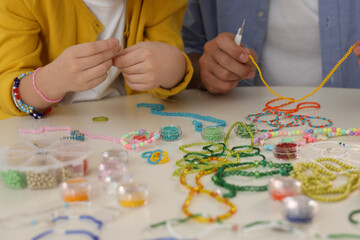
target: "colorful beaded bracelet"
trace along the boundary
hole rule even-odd
[[[37,88],[36,83],[36,76],[37,72],[42,68],[40,67],[36,69],[33,74],[32,77],[33,86],[35,90],[42,98],[42,99],[48,103],[57,103],[61,101],[64,97],[64,96],[58,99],[54,100],[49,99]]]
[[[360,134],[360,128],[348,128],[348,129],[332,127],[333,128],[313,129],[298,130],[288,131],[282,131],[270,132],[259,137],[254,140],[254,144],[257,144],[262,142],[273,137],[282,136],[286,137],[291,136],[309,134],[314,135],[317,140],[326,140],[329,138],[339,136],[344,136],[348,135],[353,136],[359,136]]]
[[[16,106],[19,110],[28,114],[34,118],[36,119],[40,119],[52,111],[52,106],[49,106],[49,108],[43,112],[41,113],[35,110],[34,107],[30,106],[26,104],[22,101],[20,96],[19,89],[20,80],[26,76],[30,74],[32,74],[32,72],[30,72],[21,74],[17,77],[15,77],[12,89],[12,92],[13,100]]]
[[[127,149],[132,150],[136,150],[158,140],[161,136],[159,132],[154,132],[150,133],[143,129],[142,129],[138,131],[133,131],[126,134],[120,138],[120,143]],[[128,143],[127,139],[128,140],[130,141]]]

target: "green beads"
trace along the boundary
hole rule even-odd
[[[1,172],[1,178],[4,184],[11,188],[22,189],[27,187],[27,185],[26,174],[24,173],[12,170],[10,170],[6,172]]]
[[[235,130],[234,130],[237,136],[243,138],[251,138],[251,137],[248,131],[243,125],[239,124]],[[257,130],[255,125],[253,124],[244,124],[250,131],[254,137],[254,134],[255,136]]]
[[[223,128],[224,127],[216,126],[209,126],[204,128],[203,127],[202,135],[203,139],[208,142],[218,142],[223,140],[225,135]]]

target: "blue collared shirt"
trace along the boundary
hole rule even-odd
[[[258,61],[261,61],[261,54],[266,32],[269,9],[269,0],[188,0],[188,8],[185,15],[182,32],[185,46],[186,53],[202,53],[204,44],[208,41],[216,37],[219,33],[226,32],[236,33],[244,18],[246,19],[246,26],[243,34],[242,43],[246,46],[255,50],[258,56]],[[319,0],[319,19],[322,61],[322,73],[324,78],[328,74],[335,65],[345,54],[351,45],[360,39],[360,1],[356,0]],[[360,88],[360,66],[357,65],[358,57],[352,54],[342,64],[326,84],[325,86],[330,87]]]

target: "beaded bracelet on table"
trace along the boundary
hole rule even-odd
[[[126,134],[120,138],[120,143],[127,149],[132,150],[136,150],[141,148],[153,142],[157,141],[160,137],[160,133],[156,132],[151,133],[147,131],[142,129],[138,131],[133,131]]]
[[[262,129],[257,131],[262,132],[274,132],[286,127],[295,127],[303,125],[304,125],[306,121],[310,127],[317,128],[322,128],[329,127],[333,124],[331,120],[324,117],[315,116],[297,115],[289,113],[286,113],[275,110],[267,110],[263,112],[255,114],[250,114],[245,118],[255,123],[256,122],[265,123],[272,127],[276,127],[273,129]],[[323,120],[328,122],[328,124],[316,126],[311,123],[311,119],[318,119]],[[268,115],[276,115],[276,118],[275,118],[271,120],[260,120],[259,118]],[[294,119],[294,121],[286,124],[280,122],[280,120],[284,120],[282,119]]]
[[[34,109],[34,107],[28,105],[22,101],[20,96],[19,89],[20,80],[26,76],[30,74],[32,74],[32,72],[27,72],[29,73],[24,73],[15,78],[14,81],[12,89],[13,100],[16,106],[19,110],[28,114],[34,118],[37,119],[39,119],[43,117],[48,114],[52,110],[52,106],[51,106],[46,110],[43,112],[39,112]]]
[[[261,162],[257,161],[252,162],[230,163],[218,168],[217,172],[215,174],[212,178],[213,182],[217,185],[225,188],[229,190],[229,193],[222,194],[225,197],[235,197],[237,191],[266,191],[268,187],[267,185],[257,186],[235,186],[237,185],[227,183],[224,179],[224,177],[238,175],[248,177],[260,178],[260,177],[277,175],[279,174],[282,176],[289,176],[289,175],[293,168],[291,163],[277,163],[269,162],[262,160]],[[264,167],[268,166],[270,168],[280,168],[278,169],[264,172],[258,171],[253,172],[249,171],[240,170],[224,171],[228,168],[232,168],[242,166],[247,166],[245,165],[256,167],[256,168],[260,166]]]
[[[311,137],[310,142],[313,142],[321,140],[326,140],[329,138],[339,136],[344,136],[348,135],[353,136],[359,136],[360,134],[360,128],[350,128],[346,129],[333,127],[332,128],[314,129],[297,130],[289,131],[282,131],[270,132],[266,134],[262,135],[254,140],[254,144],[257,144],[263,142],[268,139],[279,136],[287,137],[289,136],[302,135],[307,134],[307,137],[310,133]],[[309,142],[309,139],[306,139],[306,142]],[[305,138],[307,138],[306,135]]]

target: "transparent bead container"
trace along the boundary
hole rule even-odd
[[[160,133],[162,140],[167,141],[176,141],[180,139],[182,135],[181,127],[177,125],[171,125],[169,126],[165,126],[160,128]]]
[[[282,202],[283,212],[287,221],[294,223],[304,224],[312,222],[313,219],[318,209],[318,203],[307,196],[301,195],[298,196],[288,197],[284,198]]]
[[[148,197],[149,193],[147,185],[141,183],[131,182],[119,186],[118,190],[118,194],[117,198],[118,198],[119,205],[125,208],[133,208],[142,206],[147,204],[148,200]]]
[[[268,191],[273,200],[280,201],[282,201],[285,197],[296,196],[301,194],[301,182],[295,179],[290,177],[279,176],[277,177],[273,177],[269,180],[268,187]]]
[[[111,149],[103,152],[101,162],[103,163],[107,161],[117,161],[126,165],[129,163],[129,159],[128,152],[125,150],[120,149],[116,148],[117,149]]]
[[[209,142],[219,142],[223,140],[225,135],[224,130],[224,128],[220,126],[206,126],[208,127],[204,127],[202,131],[202,137],[204,141]]]
[[[298,146],[296,143],[282,142],[283,143],[279,143],[274,147],[273,152],[274,157],[281,160],[292,160],[297,158],[298,157],[298,153],[299,151]]]
[[[76,179],[72,179],[65,182],[61,183],[60,187],[62,199],[66,202],[81,202],[90,200],[91,194],[91,184],[84,178],[80,178]]]
[[[33,189],[46,189],[56,187],[62,181],[75,177],[82,177],[84,174],[84,167],[85,159],[89,156],[90,152],[88,145],[86,143],[69,140],[58,140],[54,141],[46,140],[37,140],[28,142],[20,143],[0,150],[0,174],[3,184],[12,188],[22,189],[26,188]]]
[[[127,166],[123,163],[116,161],[105,161],[98,166],[98,177],[100,181],[102,181],[106,178],[105,177],[112,175],[122,174],[126,172],[127,172]]]
[[[133,181],[132,175],[130,173],[126,172],[122,173],[115,173],[107,176],[103,178],[102,184],[104,192],[109,195],[116,196],[118,191],[119,186],[123,185],[124,184],[129,183]]]

